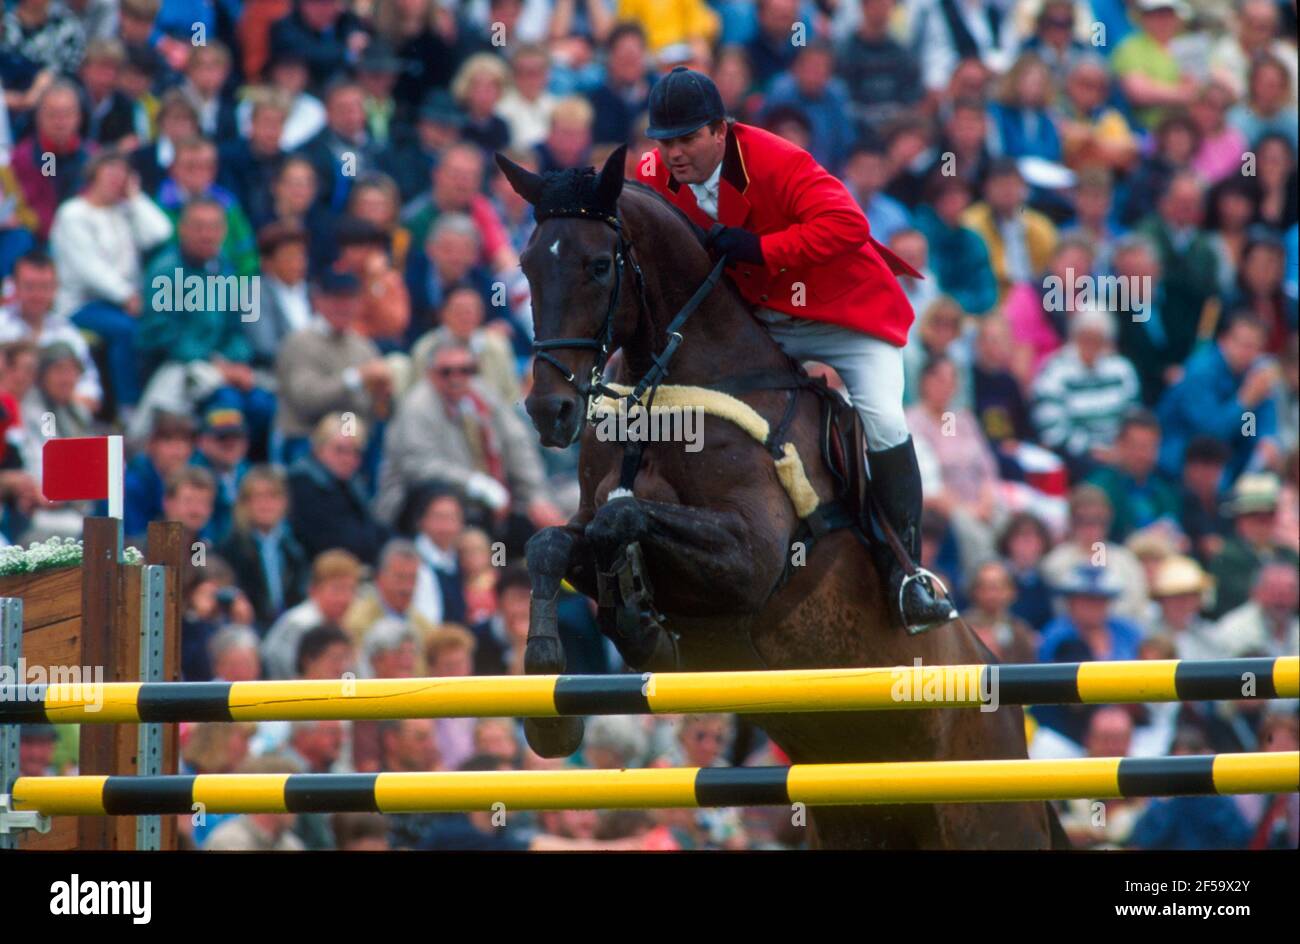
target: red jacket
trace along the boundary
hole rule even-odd
[[[743,228],[759,235],[765,264],[762,268],[746,263],[729,266],[727,272],[747,302],[799,317],[839,324],[902,347],[915,315],[894,274],[920,275],[909,265],[871,237],[867,218],[842,183],[800,148],[762,129],[737,123],[729,130],[719,183],[718,224]],[[716,222],[700,211],[691,188],[673,179],[667,163],[657,149],[653,161],[638,161],[638,179],[654,188],[706,230]],[[795,283],[803,283],[804,291],[797,294]]]

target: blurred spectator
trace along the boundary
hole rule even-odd
[[[1204,217],[1204,187],[1193,172],[1180,172],[1170,179],[1160,197],[1155,215],[1139,225],[1138,232],[1150,239],[1157,252],[1162,276],[1161,324],[1176,358],[1181,360],[1192,347],[1192,340],[1200,325],[1205,304],[1215,293],[1217,286],[1217,260],[1208,238],[1201,228]]]
[[[1009,64],[1015,39],[1010,16],[1005,5],[991,0],[949,0],[926,5],[918,10],[920,21],[916,27],[917,45],[925,88],[933,94],[943,90],[961,60],[976,59],[995,72],[1002,72]]]
[[[123,530],[126,535],[145,534],[148,522],[160,519],[162,513],[164,484],[176,471],[188,465],[193,453],[195,437],[195,423],[187,416],[157,411],[151,418],[150,431],[145,449],[130,460],[124,474],[124,513]]]
[[[645,33],[651,51],[657,55],[666,48],[685,43],[709,44],[717,37],[720,26],[718,15],[705,0],[673,0],[666,4],[658,0],[618,0],[616,14],[618,20],[630,20],[636,22]]]
[[[534,147],[540,171],[544,173],[585,166],[589,163],[593,134],[594,109],[585,98],[571,96],[558,101],[551,113],[547,136]]]
[[[514,412],[474,380],[479,368],[473,352],[455,338],[432,343],[422,377],[401,400],[387,429],[376,509],[382,519],[393,520],[407,491],[416,484],[433,480],[462,488],[469,499],[499,517],[506,514],[525,515],[536,527],[559,523],[564,519],[548,498],[536,445]]]
[[[500,272],[518,263],[498,215],[488,198],[481,192],[484,176],[484,159],[480,149],[469,143],[448,145],[432,175],[432,183],[430,191],[408,204],[403,211],[402,221],[410,230],[413,242],[423,246],[435,222],[444,214],[465,214],[472,220],[480,239],[478,259]]]
[[[458,545],[464,531],[464,512],[460,499],[454,490],[444,485],[430,484],[414,488],[406,504],[398,530],[402,533],[412,534],[420,565],[412,604],[415,611],[432,625],[468,622],[462,572],[458,556]]]
[[[217,489],[209,532],[212,540],[219,543],[224,541],[233,523],[233,513],[241,479],[248,470],[248,431],[243,415],[237,408],[216,406],[205,412],[199,431],[196,450],[191,460],[193,465],[206,469],[212,474]]]
[[[798,49],[790,69],[774,78],[765,100],[765,110],[792,105],[800,109],[809,119],[812,141],[810,151],[819,164],[837,174],[847,157],[854,137],[854,129],[843,117],[850,109],[849,94],[843,82],[834,75],[834,54],[831,45],[825,41],[815,39]]]
[[[335,248],[330,237],[333,232],[334,214],[317,200],[318,180],[313,163],[304,156],[291,156],[281,162],[272,180],[271,217],[265,222],[277,222],[305,230],[309,237],[309,269],[313,274],[322,272],[332,260]]]
[[[1055,589],[1072,583],[1081,567],[1107,571],[1108,578],[1102,586],[1108,593],[1114,588],[1118,597],[1115,607],[1116,614],[1128,620],[1139,621],[1145,617],[1148,602],[1146,579],[1138,558],[1120,543],[1106,541],[1106,535],[1110,533],[1113,513],[1105,492],[1092,485],[1076,486],[1070,495],[1068,540],[1054,547],[1042,561],[1042,572],[1048,583]],[[1113,658],[1132,658],[1132,656],[1116,656]]]
[[[359,417],[330,413],[318,422],[311,436],[311,449],[291,464],[288,472],[291,502],[290,527],[310,558],[330,549],[343,548],[368,564],[374,563],[387,536],[387,529],[372,516],[359,479],[360,467],[368,436],[366,423]]]
[[[1241,171],[1243,155],[1249,145],[1240,130],[1227,123],[1226,114],[1234,99],[1233,92],[1220,82],[1212,80],[1203,84],[1188,111],[1199,132],[1199,147],[1190,164],[1207,184],[1214,184]]]
[[[846,185],[867,217],[874,238],[888,245],[894,234],[911,227],[911,215],[907,208],[898,201],[882,192],[888,177],[887,155],[883,146],[872,142],[859,142],[849,150],[843,172]]]
[[[333,80],[325,93],[326,125],[297,152],[307,158],[315,170],[318,187],[315,198],[318,204],[334,213],[340,212],[345,205],[352,183],[358,175],[378,170],[381,149],[367,128],[364,91],[361,86],[347,79]],[[302,0],[308,4],[329,4],[334,0]]]
[[[860,0],[861,16],[855,31],[844,39],[836,54],[837,71],[847,87],[859,130],[879,127],[919,102],[924,94],[916,57],[889,34],[889,23],[897,5],[895,0]],[[880,234],[872,220],[876,237],[886,242],[889,237]]]
[[[406,259],[411,245],[411,233],[400,223],[401,199],[396,182],[384,172],[360,176],[352,187],[346,208],[347,215],[362,220],[380,229],[388,239],[384,247],[391,260],[391,265],[404,272]]]
[[[113,146],[125,150],[132,149],[138,145],[135,107],[133,102],[117,88],[118,75],[126,60],[126,50],[119,40],[110,38],[96,38],[88,42],[78,75],[85,97],[86,125],[84,131],[85,136],[102,146]]]
[[[1024,474],[1012,455],[1020,442],[1033,442],[1034,436],[1029,407],[1025,399],[1020,381],[1015,372],[1017,353],[1007,321],[1001,315],[989,315],[980,320],[975,343],[975,360],[972,366],[972,407],[985,438],[993,448],[1002,479],[1021,479]]]
[[[1126,410],[1137,402],[1139,394],[1138,379],[1129,360],[1114,352],[1115,324],[1113,315],[1104,309],[1086,309],[1075,313],[1069,323],[1070,342],[1047,360],[1033,385],[1033,417],[1043,444],[1060,454],[1076,476],[1084,475],[1095,466],[1100,453],[1112,445]]]
[[[484,385],[503,404],[515,404],[521,397],[514,356],[504,331],[509,325],[504,321],[494,321],[487,328],[483,327],[485,306],[482,296],[470,286],[452,287],[446,294],[439,317],[440,326],[419,339],[411,349],[411,359],[414,364],[428,363],[428,352],[438,343],[452,341],[465,345],[475,356]]]
[[[1239,849],[1244,847],[1251,831],[1238,808],[1235,797],[1219,796],[1188,796],[1152,800],[1134,825],[1126,846],[1139,849]],[[1180,732],[1170,750],[1170,755],[1203,755],[1211,752],[1208,743],[1202,735],[1193,729]]]
[[[360,305],[354,327],[359,334],[387,347],[397,347],[407,331],[410,321],[410,301],[402,275],[394,266],[389,254],[391,241],[390,235],[369,221],[343,216],[339,220],[334,234],[338,253],[332,270],[353,276],[360,285]]]
[[[1300,654],[1300,580],[1297,576],[1295,555],[1282,555],[1281,559],[1262,564],[1256,573],[1249,600],[1224,614],[1216,627],[1215,637],[1230,657],[1253,657],[1272,658]]]
[[[1231,521],[1224,512],[1220,499],[1220,485],[1229,456],[1228,448],[1214,437],[1198,436],[1190,440],[1182,460],[1179,523],[1184,534],[1188,537],[1194,554],[1203,565],[1218,554],[1223,545],[1224,538],[1231,528]]]
[[[510,148],[523,150],[529,149],[544,139],[557,98],[548,89],[550,58],[545,46],[525,44],[515,46],[510,57],[510,86],[501,97],[495,111],[508,125]],[[597,140],[604,140],[597,130]]]
[[[1185,74],[1169,46],[1182,29],[1186,8],[1177,0],[1137,0],[1139,30],[1125,38],[1116,49],[1112,58],[1112,67],[1119,77],[1124,94],[1133,106],[1138,123],[1146,129],[1154,128],[1170,107],[1187,106],[1196,96],[1195,77]]]
[[[1248,240],[1242,249],[1235,284],[1226,296],[1225,307],[1231,311],[1250,311],[1262,324],[1266,330],[1265,352],[1279,356],[1296,347],[1291,343],[1297,328],[1295,303],[1286,297],[1283,286],[1285,251],[1282,241],[1266,230],[1250,232]]]
[[[1161,634],[1172,638],[1178,659],[1221,659],[1227,657],[1225,649],[1214,637],[1214,624],[1200,615],[1210,586],[1210,580],[1197,562],[1179,554],[1167,558],[1158,565],[1151,583],[1150,593],[1159,610],[1159,618],[1151,625],[1149,635]]]
[[[1229,449],[1230,457],[1227,473],[1231,481],[1258,455],[1268,455],[1275,447],[1272,438],[1276,432],[1275,389],[1279,369],[1272,360],[1259,358],[1266,338],[1265,327],[1250,314],[1234,315],[1214,343],[1201,346],[1189,358],[1181,380],[1164,394],[1157,411],[1163,430],[1159,468],[1167,475],[1178,475],[1189,439],[1200,434],[1214,437]]]
[[[1028,512],[1019,512],[1008,518],[998,542],[997,551],[1007,567],[1015,586],[1014,598],[1009,610],[1011,614],[1023,620],[1036,630],[1041,630],[1053,616],[1051,589],[1041,570],[1043,558],[1053,544],[1050,535],[1040,520]]]
[[[1024,664],[1036,661],[1037,635],[1029,625],[1011,612],[1010,608],[1016,597],[1016,588],[1007,567],[999,561],[990,561],[978,567],[968,589],[971,606],[963,616],[976,634],[1001,663]]]
[[[908,426],[916,437],[926,440],[939,463],[944,493],[954,505],[981,522],[991,523],[996,513],[997,462],[981,431],[979,423],[969,410],[952,410],[951,401],[957,389],[956,369],[948,358],[936,357],[928,361],[921,374],[919,403],[906,411]]]
[[[416,653],[418,660],[423,658],[424,642],[437,625],[425,617],[413,604],[422,557],[413,543],[397,537],[388,541],[380,551],[373,582],[362,587],[343,619],[342,626],[359,647],[364,647],[369,633],[383,618],[395,618],[416,635],[418,642]]]
[[[180,373],[196,361],[213,367],[219,380],[216,394],[225,402],[240,406],[248,422],[256,456],[264,455],[276,406],[274,394],[259,384],[250,367],[252,350],[242,326],[256,296],[251,283],[238,276],[221,251],[226,235],[227,208],[213,197],[195,197],[186,204],[178,222],[178,244],[157,254],[144,279],[149,292],[140,318],[137,342],[148,368],[153,368],[152,384],[160,385],[173,381],[167,372]]]
[[[272,466],[257,466],[248,470],[239,482],[238,497],[233,510],[233,526],[219,549],[222,557],[230,563],[239,585],[246,589],[256,617],[255,626],[263,635],[285,610],[300,603],[305,592],[309,573],[309,562],[305,552],[289,530],[286,521],[289,505],[288,486],[283,472]]]
[[[270,36],[272,62],[283,50],[294,49],[306,59],[314,86],[322,87],[355,60],[365,45],[368,37],[356,16],[343,8],[339,0],[294,0],[292,14],[272,24]]]
[[[241,815],[227,818],[213,829],[201,846],[204,850],[232,852],[305,851],[306,845],[292,830],[295,818],[294,813],[263,813]],[[272,775],[295,774],[303,772],[297,763],[281,757],[268,756],[249,759],[237,768],[240,774]]]
[[[511,142],[510,127],[496,112],[509,80],[509,72],[501,58],[490,53],[480,53],[471,57],[461,66],[452,82],[451,89],[454,99],[465,115],[465,121],[460,133],[463,139],[480,147],[487,153],[503,149]]]
[[[1050,220],[1041,213],[1026,206],[1027,190],[1022,176],[1014,161],[1002,159],[990,165],[984,181],[984,200],[966,208],[961,218],[963,225],[980,236],[988,250],[990,264],[999,285],[1000,294],[1003,299],[1012,285],[1030,282],[1035,274],[1046,268],[1056,245],[1056,230]]]
[[[258,370],[272,369],[282,345],[293,334],[309,327],[312,320],[312,310],[307,281],[308,265],[308,233],[290,223],[269,223],[258,232],[258,242],[261,273],[258,318],[245,324],[245,333],[252,351],[250,363]],[[280,411],[284,408],[281,396]]]
[[[104,343],[114,397],[119,407],[136,405],[141,392],[137,350],[138,326],[144,311],[141,275],[141,258],[173,233],[167,217],[140,191],[139,184],[122,157],[109,154],[93,161],[86,169],[87,187],[81,196],[70,199],[58,209],[51,232],[51,254],[59,275],[59,290],[54,307],[59,314],[69,317],[77,327],[96,333]],[[143,288],[152,288],[151,282],[144,281]]]
[[[286,153],[281,142],[290,109],[290,101],[284,93],[269,87],[253,88],[245,100],[251,109],[247,134],[228,136],[217,141],[219,152],[219,182],[224,189],[232,194],[253,228],[261,229],[274,215],[273,180]]]
[[[186,62],[184,72],[185,78],[179,87],[180,92],[190,101],[198,117],[199,129],[204,136],[216,140],[228,140],[237,134],[236,118],[233,102],[225,96],[224,89],[230,74],[232,62],[229,49],[219,41],[213,40],[205,44],[196,46]]]
[[[771,90],[773,80],[780,74],[791,67],[799,50],[799,45],[792,41],[795,24],[799,18],[799,0],[756,0],[756,31],[746,44],[746,48],[752,68],[755,87],[761,92],[767,92]]]
[[[167,479],[164,487],[161,520],[179,522],[182,526],[182,545],[188,547],[200,541],[207,545],[213,544],[210,526],[217,487],[211,473],[199,467],[187,466],[176,471]],[[144,535],[136,535],[136,543],[140,542]]]
[[[1247,80],[1244,100],[1236,105],[1229,114],[1229,122],[1240,131],[1247,141],[1256,144],[1267,135],[1279,135],[1295,149],[1298,137],[1294,69],[1285,63],[1295,61],[1295,54],[1292,50],[1285,59],[1269,55],[1257,56],[1252,60]]]
[[[531,579],[522,564],[505,568],[497,582],[498,611],[489,619],[471,628],[477,642],[474,653],[474,675],[523,674],[523,651],[528,631],[531,594]]]
[[[1163,118],[1154,131],[1154,152],[1145,155],[1139,165],[1127,181],[1126,198],[1122,207],[1121,222],[1128,226],[1138,223],[1152,213],[1175,175],[1188,170],[1199,145],[1198,128],[1184,110],[1177,110]]]
[[[318,280],[310,297],[315,313],[310,323],[282,339],[276,359],[279,397],[276,421],[283,462],[288,463],[303,453],[307,436],[330,414],[346,414],[368,420],[387,415],[392,389],[392,372],[373,343],[356,330],[361,307],[360,283],[353,275],[328,272]]]
[[[1294,849],[1300,841],[1300,793],[1285,794],[1241,796],[1234,798],[1252,826],[1252,835],[1248,845],[1249,849]],[[1274,712],[1266,715],[1260,725],[1258,749],[1266,751],[1288,751],[1300,749],[1300,717],[1292,711],[1288,713]]]
[[[1095,268],[1093,245],[1083,237],[1076,235],[1062,239],[1056,246],[1048,265],[1034,282],[1011,286],[1003,308],[1015,339],[1016,358],[1023,381],[1027,382],[1037,375],[1050,355],[1058,351],[1064,342],[1068,331],[1068,299],[1076,296],[1074,289],[1080,277],[1090,277]],[[1065,289],[1068,293],[1063,300],[1058,287]]]
[[[1110,541],[1125,541],[1133,531],[1158,523],[1176,527],[1178,518],[1178,497],[1172,486],[1156,470],[1160,441],[1160,425],[1154,414],[1137,407],[1124,415],[1107,459],[1093,471],[1087,480],[1107,493],[1113,512]]]
[[[1296,159],[1297,147],[1293,140],[1277,134],[1268,133],[1255,140],[1255,149],[1257,160],[1257,178],[1261,188],[1260,221],[1275,230],[1282,231],[1296,224],[1300,210],[1297,205],[1297,180]]]
[[[619,22],[610,32],[606,41],[606,58],[604,82],[586,94],[594,112],[591,136],[594,143],[623,143],[630,137],[635,121],[646,112],[652,79],[647,55],[645,34],[636,22]],[[539,145],[549,132],[551,123],[549,120],[538,135],[534,136],[529,145]],[[554,104],[548,117],[553,118]]]
[[[84,336],[63,316],[54,314],[53,308],[58,288],[57,272],[49,256],[36,249],[17,258],[13,271],[13,302],[0,307],[0,344],[22,339],[30,339],[42,348],[58,342],[66,344],[77,352],[83,370],[74,396],[91,415],[99,411],[103,395],[99,374]]]
[[[32,134],[16,142],[10,157],[10,166],[21,191],[24,203],[37,217],[35,235],[42,241],[48,238],[55,214],[63,202],[74,196],[94,147],[80,136],[79,129],[82,119],[79,90],[68,80],[55,79],[44,88],[35,104]],[[42,0],[27,0],[35,5]]]
[[[262,641],[262,657],[267,679],[287,679],[296,677],[300,644],[308,632],[322,625],[338,628],[355,595],[362,573],[362,564],[353,554],[340,549],[325,551],[312,562],[307,598],[280,615]]]
[[[223,628],[214,635],[209,643],[213,681],[226,682],[256,681],[261,675],[258,652],[258,638],[255,632],[247,626],[230,625]]]
[[[370,136],[380,148],[389,146],[395,129],[399,137],[405,130],[395,126],[396,106],[392,94],[397,79],[404,66],[404,61],[397,57],[382,39],[372,38],[367,44],[356,65],[356,79],[364,94],[364,109],[366,117],[366,126]]]
[[[1274,528],[1278,507],[1279,487],[1276,477],[1268,474],[1247,474],[1238,479],[1225,510],[1233,518],[1233,534],[1227,538],[1222,549],[1211,561],[1209,569],[1216,582],[1216,601],[1211,615],[1218,617],[1246,602],[1250,590],[1261,567],[1274,561],[1296,564],[1297,560],[1294,550],[1277,544]]]
[[[139,176],[141,190],[151,197],[156,196],[174,161],[176,142],[198,137],[200,133],[198,114],[188,99],[178,89],[172,89],[161,96],[155,121],[157,134],[152,142],[143,143],[128,156],[132,167]]]
[[[1034,157],[1059,163],[1062,157],[1061,143],[1053,117],[1048,110],[1055,96],[1051,73],[1043,60],[1033,52],[1023,52],[1004,76],[998,100],[989,106],[1002,155],[1013,158]]]
[[[1071,167],[1080,169],[1100,166],[1116,173],[1125,173],[1132,169],[1138,159],[1139,141],[1123,114],[1113,105],[1110,75],[1103,59],[1085,55],[1074,62],[1064,83],[1063,113],[1057,120],[1064,162]]]
[[[979,235],[961,222],[963,215],[970,203],[971,190],[968,184],[960,177],[933,176],[927,188],[927,204],[916,210],[915,223],[928,242],[929,257],[941,290],[955,298],[965,311],[972,314],[982,314],[994,306],[998,299],[997,281],[992,268],[987,247]]]
[[[1218,289],[1221,294],[1231,293],[1236,285],[1239,265],[1250,236],[1251,226],[1258,214],[1260,194],[1255,182],[1245,177],[1229,177],[1210,190],[1207,201],[1206,228],[1209,233],[1210,244],[1216,256],[1219,280]]]

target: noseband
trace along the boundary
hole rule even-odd
[[[603,215],[581,207],[548,213],[546,218],[561,217],[598,220],[614,230],[617,240],[614,256],[614,279],[605,316],[601,327],[594,338],[560,338],[533,342],[536,358],[555,367],[586,402],[586,420],[594,423],[597,395],[619,400],[629,400],[629,406],[639,405],[648,391],[652,395],[668,374],[668,366],[682,342],[681,331],[687,321],[709,295],[720,279],[727,262],[725,255],[719,259],[704,281],[674,317],[667,329],[668,340],[664,350],[654,357],[651,367],[630,393],[620,394],[603,383],[604,373],[613,350],[614,323],[620,302],[625,265],[630,265],[637,284],[637,303],[640,311],[648,312],[643,274],[617,215]],[[589,379],[584,382],[548,352],[562,349],[595,350],[597,354]]]

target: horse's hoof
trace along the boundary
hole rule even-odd
[[[580,717],[560,717],[556,718],[524,718],[524,728],[527,742],[534,752],[545,758],[560,758],[570,756],[581,747],[584,731],[584,720]]]

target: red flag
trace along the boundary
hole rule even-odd
[[[65,501],[109,499],[109,516],[121,517],[123,467],[122,436],[51,439],[44,444],[42,456],[42,493],[48,501]]]

